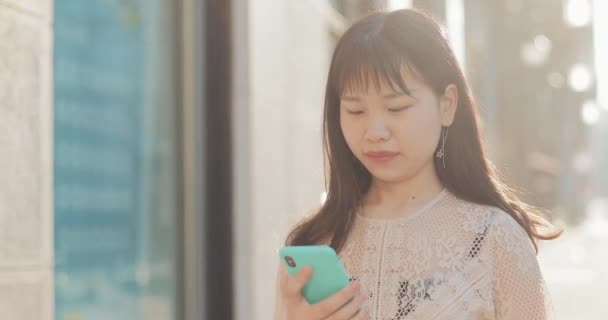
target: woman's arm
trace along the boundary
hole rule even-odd
[[[498,212],[495,217],[491,232],[489,236],[494,259],[494,266],[493,289],[496,319],[518,319],[543,320],[551,318],[552,310],[550,298],[538,262],[534,248],[525,230],[510,216],[504,212]]]

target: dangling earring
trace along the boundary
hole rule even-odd
[[[446,154],[445,153],[445,146],[447,141],[448,133],[448,127],[443,127],[442,130],[442,143],[441,147],[439,151],[437,151],[436,156],[437,158],[442,159],[444,169],[446,168],[445,161]]]

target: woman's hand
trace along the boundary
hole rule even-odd
[[[286,318],[290,320],[364,320],[368,318],[367,305],[364,305],[367,300],[367,296],[361,293],[361,288],[359,283],[353,282],[333,295],[318,303],[312,305],[308,303],[301,293],[302,289],[312,275],[312,270],[309,266],[305,266],[293,277],[289,276],[284,269],[280,276],[280,293],[282,296]]]

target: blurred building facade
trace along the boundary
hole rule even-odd
[[[578,88],[571,75],[579,68],[590,75],[594,69],[591,25],[572,27],[564,17],[568,1],[538,1],[533,3],[512,1],[496,3],[466,3],[477,11],[481,10],[486,18],[493,22],[473,29],[484,30],[486,43],[492,43],[492,60],[489,64],[475,59],[470,60],[471,69],[482,70],[490,65],[496,67],[495,82],[490,85],[495,98],[489,101],[482,101],[481,108],[494,108],[493,119],[486,122],[486,126],[496,131],[494,154],[496,164],[515,185],[526,191],[522,195],[524,199],[533,204],[552,211],[554,216],[574,224],[585,216],[585,202],[590,198],[589,133],[589,128],[579,116],[585,102],[595,98],[595,90],[592,84]],[[476,92],[483,94],[489,90],[481,87],[489,79],[485,77],[476,83]],[[478,17],[471,17],[472,24],[483,20]],[[466,46],[474,51],[477,46],[473,42]]]
[[[183,274],[186,268],[182,252],[182,228],[184,200],[178,191],[182,191],[182,103],[188,102],[182,91],[181,67],[187,60],[180,57],[188,48],[178,49],[189,26],[178,23],[182,7],[194,6],[188,0],[175,3],[163,1],[9,1],[0,1],[0,88],[1,168],[4,176],[0,185],[0,319],[182,319],[185,312]]]
[[[480,104],[483,129],[493,161],[511,182],[525,190],[525,200],[553,211],[555,216],[573,224],[583,219],[586,203],[592,194],[608,196],[608,174],[599,168],[607,162],[607,117],[597,115],[596,91],[593,30],[582,9],[570,8],[572,1],[392,0],[308,0],[288,1],[254,0],[161,1],[128,0],[96,1],[62,0],[24,1],[0,0],[0,131],[0,167],[5,176],[0,184],[0,319],[271,319],[274,307],[278,248],[282,246],[290,226],[323,202],[325,188],[321,134],[321,122],[326,77],[333,48],[346,27],[372,9],[415,7],[431,12],[448,27],[446,31]]]
[[[55,0],[54,5],[53,98],[54,194],[54,295],[55,319],[178,319],[181,310],[177,298],[180,270],[178,238],[179,185],[179,114],[177,110],[179,88],[177,50],[177,7],[165,1],[89,1]]]

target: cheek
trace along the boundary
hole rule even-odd
[[[424,112],[424,113],[413,115],[405,121],[403,125],[398,126],[394,134],[404,152],[408,154],[411,157],[419,157],[427,158],[429,153],[433,153],[436,147],[440,133],[441,127],[438,116],[430,112]]]
[[[343,117],[341,117],[340,124],[341,131],[348,145],[351,149],[352,151],[357,140],[357,136],[359,135],[358,130],[359,130],[357,125],[351,120],[346,119]]]

